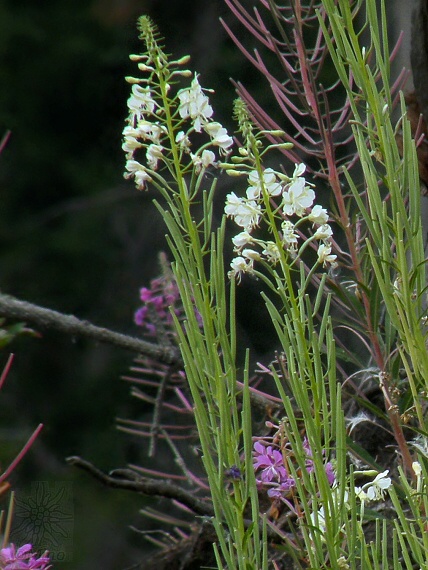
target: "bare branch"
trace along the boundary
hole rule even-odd
[[[27,302],[20,300],[8,295],[0,294],[0,316],[29,323],[34,326],[56,330],[74,336],[80,336],[116,346],[133,352],[142,354],[165,364],[181,366],[182,363],[178,348],[152,343],[104,328],[96,326],[85,320],[81,320],[72,315],[68,315]]]
[[[198,515],[211,517],[214,516],[214,510],[211,504],[195,497],[193,493],[187,491],[175,484],[162,480],[158,480],[150,478],[142,477],[130,469],[116,470],[110,475],[106,474],[87,461],[77,456],[73,456],[66,459],[67,463],[75,466],[87,472],[105,485],[114,488],[127,490],[143,494],[149,496],[155,496],[167,498],[175,500],[181,503]]]
[[[181,487],[167,481],[142,477],[134,471],[130,469],[120,469],[114,470],[109,476],[89,462],[77,456],[71,456],[66,459],[67,463],[75,466],[85,471],[101,482],[105,485],[113,488],[122,489],[139,493],[149,496],[155,496],[167,498],[178,501],[193,511],[196,515],[210,517],[215,517],[214,509],[211,504],[195,497],[193,493],[185,490]],[[276,531],[273,527],[267,526],[267,535],[269,539],[277,540],[289,534],[279,529]],[[248,528],[254,522],[250,520],[244,520],[245,527]]]

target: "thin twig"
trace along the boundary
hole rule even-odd
[[[182,361],[177,348],[152,343],[101,327],[96,326],[85,320],[81,320],[74,316],[65,314],[17,299],[9,295],[0,294],[0,316],[26,322],[38,327],[53,329],[74,336],[76,335],[112,345],[137,353],[143,354],[165,364],[181,366]]]
[[[194,496],[194,494],[185,490],[181,487],[175,484],[162,480],[158,480],[141,476],[130,469],[116,470],[110,475],[106,474],[87,461],[77,456],[73,456],[66,459],[67,463],[75,466],[87,472],[98,480],[109,487],[141,493],[148,496],[155,496],[167,498],[175,500],[181,503],[198,515],[210,517],[214,517],[214,510],[211,504],[203,501]]]
[[[43,424],[39,424],[37,428],[35,429],[33,433],[24,446],[9,466],[0,476],[0,483],[6,480],[31,447],[43,427]]]
[[[142,477],[130,469],[120,469],[114,470],[109,476],[89,462],[77,456],[71,456],[66,459],[67,463],[75,466],[85,471],[104,484],[109,487],[131,491],[143,494],[149,496],[154,496],[168,498],[177,501],[192,510],[196,515],[214,518],[214,509],[212,505],[195,497],[192,493],[185,490],[181,487],[172,483],[165,481]],[[269,539],[278,540],[288,534],[281,530],[276,531],[275,529],[268,526],[266,530]],[[255,523],[250,520],[244,520],[245,528],[248,528]]]

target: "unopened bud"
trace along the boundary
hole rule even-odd
[[[127,76],[126,78],[125,76],[125,81],[131,84],[138,84],[142,82],[142,80],[140,79],[129,76]]]
[[[172,73],[171,76],[178,76],[189,77],[193,76],[193,75],[192,71],[185,69],[187,70],[177,70]]]
[[[133,54],[129,55],[129,59],[132,61],[140,61],[146,58],[148,56],[144,55]]]
[[[138,69],[141,71],[154,71],[154,68],[143,63],[139,63],[138,65]]]
[[[268,134],[274,136],[285,136],[285,132],[281,130],[277,129],[279,130],[262,130],[261,133],[264,134]]]
[[[178,65],[185,65],[189,62],[191,58],[190,55],[186,55],[176,61],[175,63]]]
[[[227,168],[229,169],[225,169],[226,174],[232,177],[238,177],[243,175],[246,174],[240,171],[235,170],[231,168]]]

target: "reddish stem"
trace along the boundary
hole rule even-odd
[[[9,372],[14,358],[14,354],[10,354],[1,375],[0,376],[0,390],[2,388],[7,376]]]
[[[6,470],[0,477],[0,484],[6,479],[8,478],[11,473],[22,459],[34,442],[43,427],[43,423],[38,426],[20,452],[15,458]]]

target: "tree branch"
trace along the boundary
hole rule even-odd
[[[211,504],[195,497],[193,493],[185,490],[181,487],[172,483],[166,481],[143,477],[129,469],[122,469],[114,470],[109,476],[89,462],[77,456],[71,456],[66,459],[67,463],[77,467],[88,473],[108,487],[132,491],[146,495],[167,498],[178,501],[193,511],[196,515],[208,517],[214,517],[215,513]],[[288,534],[279,529],[276,532],[271,526],[267,526],[267,535],[269,539],[277,541]],[[247,529],[254,523],[250,520],[245,520],[244,523]]]
[[[176,500],[190,509],[197,515],[212,517],[214,516],[214,510],[211,504],[203,501],[194,496],[194,494],[185,490],[181,487],[172,483],[164,481],[140,476],[130,469],[116,470],[110,475],[106,474],[87,461],[77,456],[73,456],[66,459],[67,463],[75,466],[87,472],[105,485],[114,488],[126,490],[141,493],[148,496],[157,496]]]
[[[96,326],[85,320],[81,320],[72,315],[68,315],[27,302],[20,300],[8,295],[0,294],[0,316],[26,322],[38,327],[53,329],[74,336],[75,335],[113,345],[133,352],[142,354],[167,365],[183,365],[178,348],[152,343],[104,328]]]

